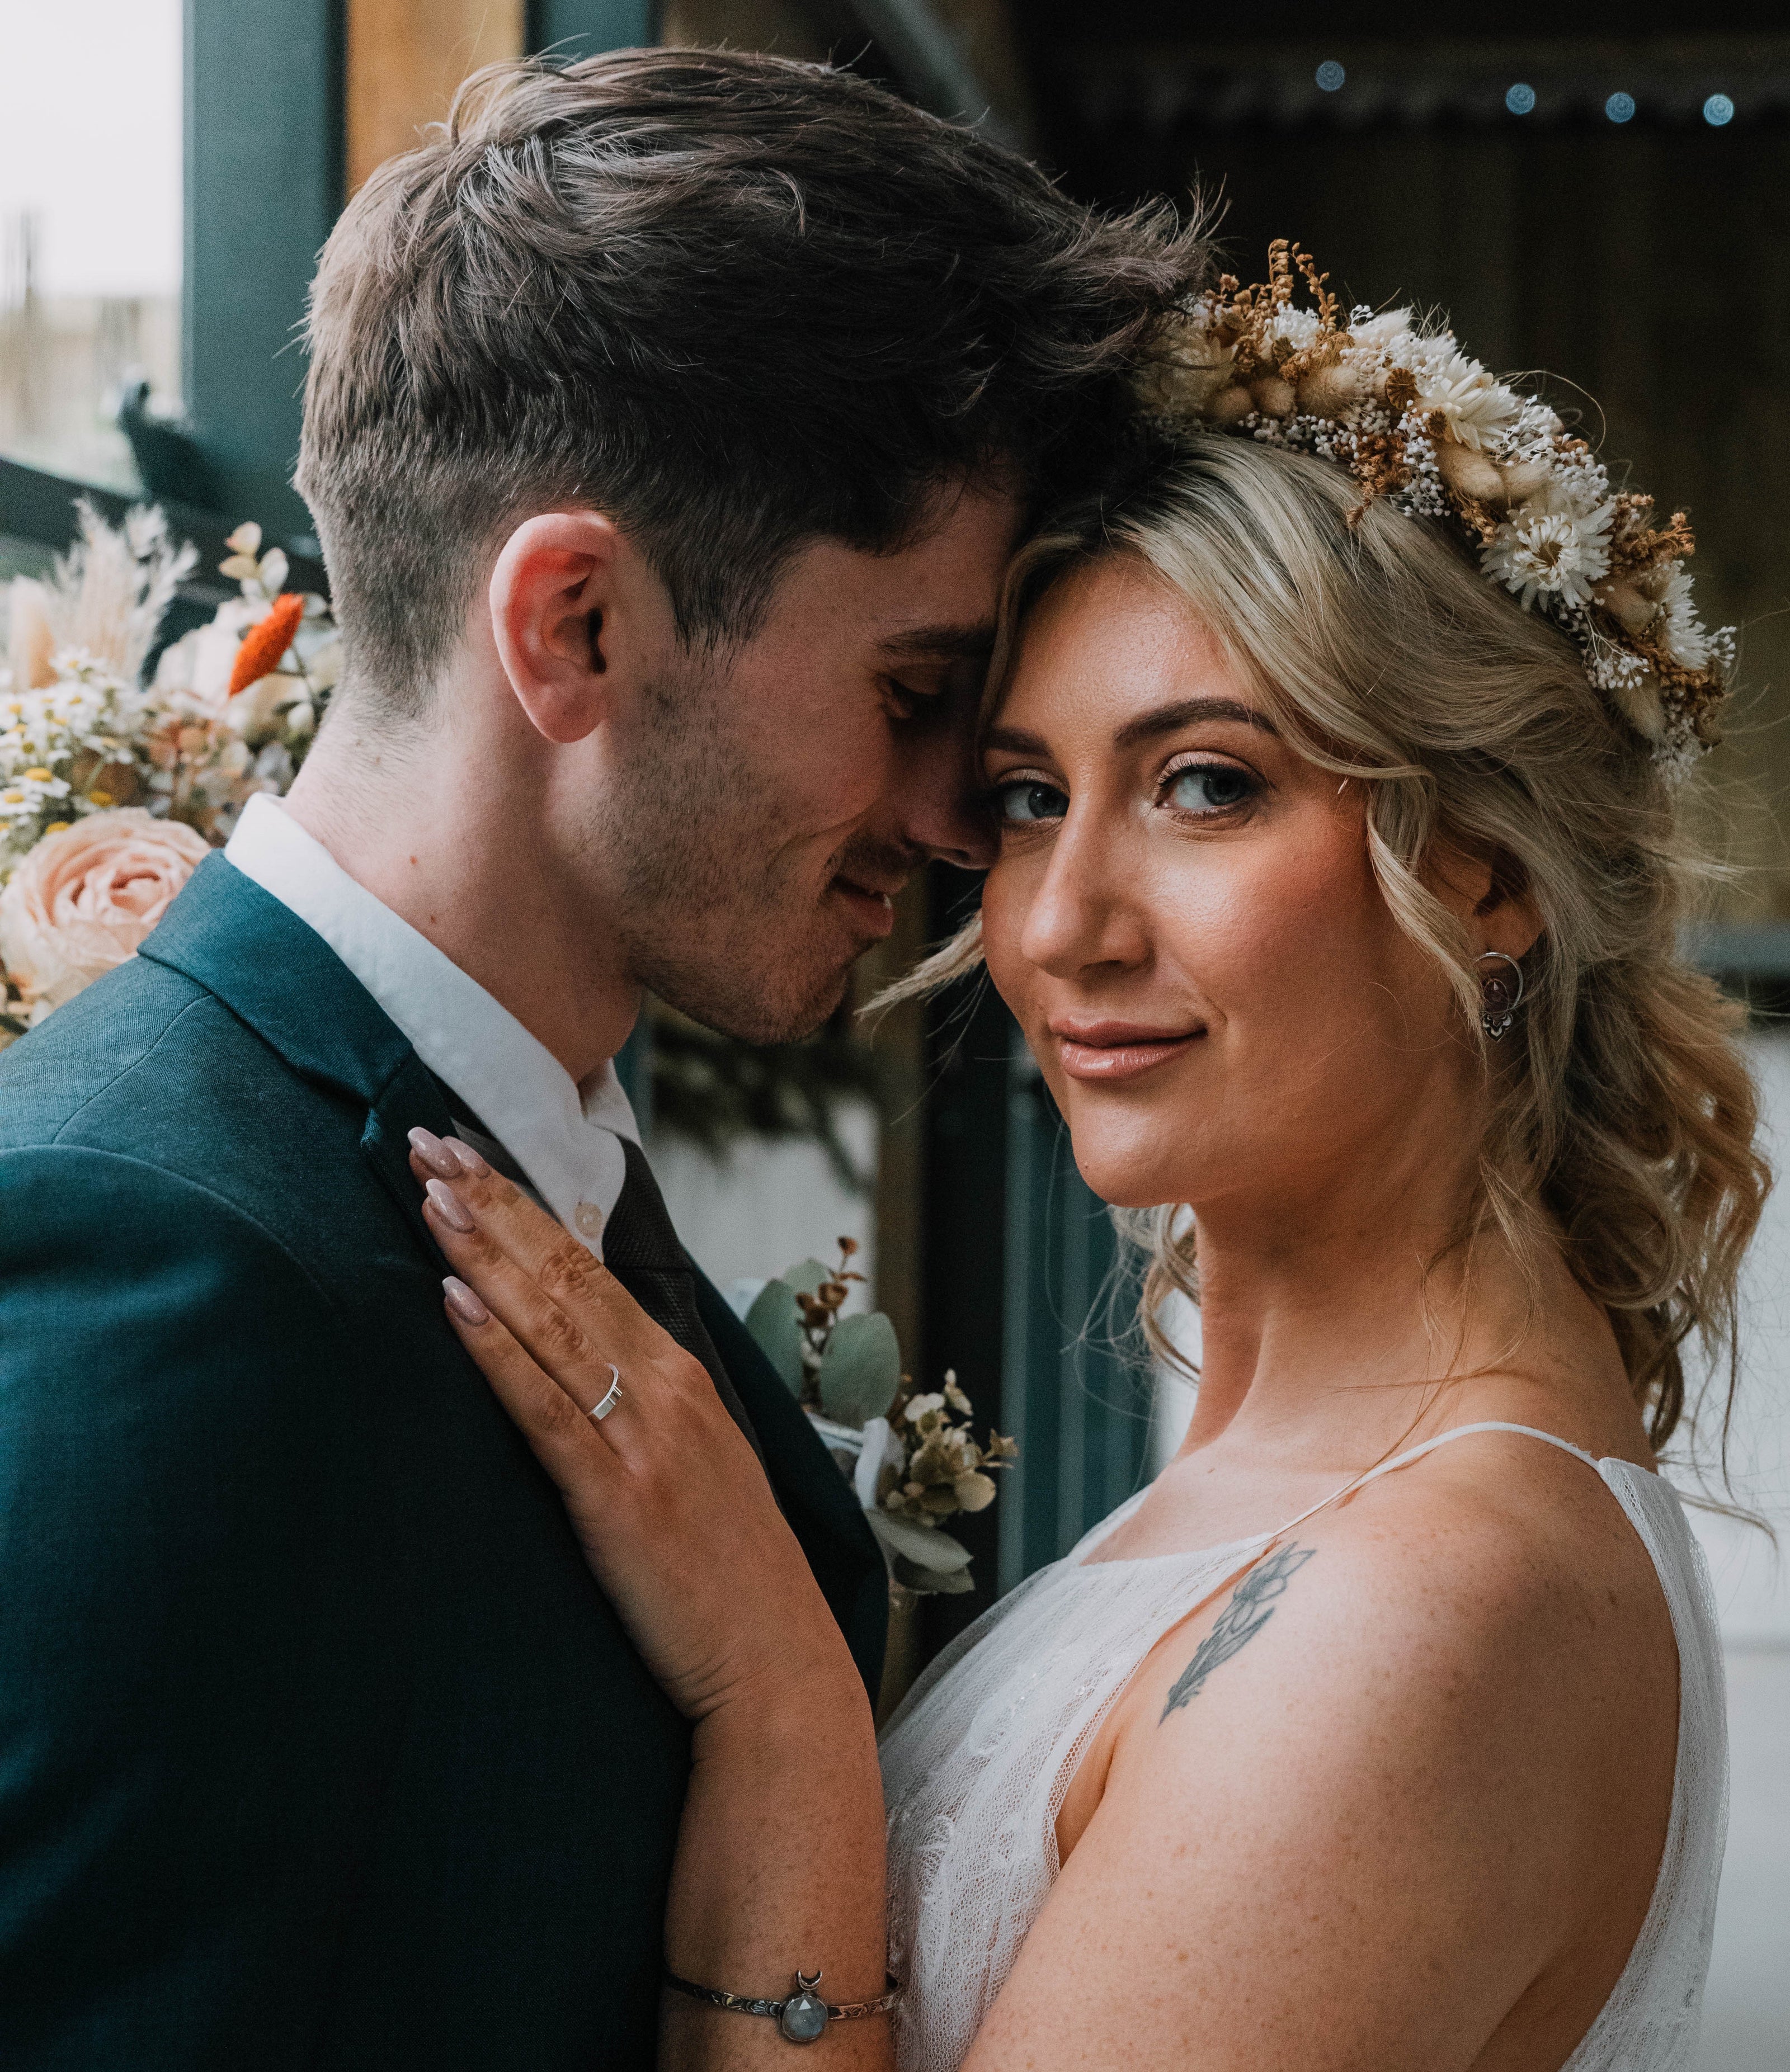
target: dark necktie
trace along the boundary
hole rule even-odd
[[[649,1317],[709,1370],[709,1379],[763,1465],[764,1450],[696,1304],[696,1270],[681,1241],[641,1147],[623,1137],[619,1142],[628,1161],[628,1175],[603,1230],[603,1262]],[[527,1174],[451,1087],[437,1081],[456,1130],[481,1157],[543,1208],[547,1208]]]
[[[636,1303],[707,1370],[722,1401],[763,1462],[763,1447],[696,1305],[694,1266],[677,1237],[650,1167],[638,1145],[622,1138],[626,1164],[623,1188],[603,1230],[603,1262]],[[459,1096],[438,1079],[455,1131],[498,1171],[525,1191],[544,1210],[546,1204],[521,1166]]]
[[[754,1428],[697,1309],[694,1267],[676,1233],[651,1168],[638,1145],[623,1138],[627,1172],[623,1189],[603,1231],[603,1263],[642,1308],[707,1370],[724,1404],[763,1461],[763,1452]]]

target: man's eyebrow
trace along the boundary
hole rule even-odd
[[[883,653],[891,658],[953,660],[962,659],[985,659],[993,650],[996,631],[991,621],[965,625],[924,625],[904,629],[886,636],[879,644]]]
[[[1228,721],[1247,725],[1272,735],[1277,730],[1262,713],[1235,700],[1195,697],[1164,705],[1127,722],[1114,736],[1114,746],[1122,749],[1134,747],[1198,721]]]

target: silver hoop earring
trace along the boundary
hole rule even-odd
[[[1477,967],[1490,962],[1508,967],[1510,976],[1497,972],[1481,977],[1482,1026],[1487,1037],[1494,1041],[1502,1038],[1508,1031],[1525,996],[1525,980],[1521,967],[1515,959],[1500,952],[1488,951],[1474,960]]]

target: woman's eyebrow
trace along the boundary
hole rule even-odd
[[[1236,700],[1197,697],[1179,701],[1142,715],[1124,725],[1114,736],[1114,746],[1123,749],[1133,748],[1198,721],[1228,721],[1247,725],[1272,735],[1277,731],[1264,715]]]
[[[1128,750],[1198,721],[1228,721],[1245,724],[1272,735],[1277,731],[1265,715],[1235,700],[1208,697],[1181,700],[1142,715],[1127,723],[1114,735],[1114,746]],[[982,736],[981,748],[1042,758],[1048,754],[1047,745],[1042,737],[1009,726],[990,727]]]
[[[1041,737],[1010,726],[998,726],[989,728],[983,734],[980,744],[984,750],[994,750],[1041,758],[1048,754],[1047,744]]]

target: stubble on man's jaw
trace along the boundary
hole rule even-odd
[[[702,923],[722,906],[692,899],[680,918],[660,908],[658,928],[630,931],[631,964],[648,990],[681,1013],[720,1034],[759,1046],[799,1041],[825,1026],[848,993],[852,968],[872,945],[866,942],[812,964],[804,956],[804,935],[835,937],[838,923],[813,905],[813,894],[780,883],[774,866],[764,873],[755,898],[740,898],[743,887],[735,872],[729,901],[730,933],[713,934]],[[854,840],[828,861],[821,898],[838,876],[871,886],[903,882],[924,865],[924,857],[877,842]]]
[[[821,1026],[845,997],[852,966],[868,944],[814,958],[822,936],[837,937],[837,923],[824,911],[828,888],[838,872],[875,883],[907,878],[923,858],[854,837],[819,865],[791,849],[774,788],[759,780],[728,704],[726,675],[694,666],[648,689],[632,773],[595,819],[588,838],[613,889],[613,924],[628,968],[643,986],[685,1015],[719,1034],[759,1045],[797,1041]]]

